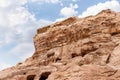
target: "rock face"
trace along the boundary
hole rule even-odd
[[[37,30],[37,33],[34,38],[35,52],[30,58],[26,59],[26,61],[22,63],[18,63],[17,65],[7,69],[1,71],[0,74],[0,80],[120,80],[120,13],[116,13],[108,9],[109,10],[104,10],[98,14],[94,16],[91,16],[84,18],[71,17],[63,21],[41,28]]]

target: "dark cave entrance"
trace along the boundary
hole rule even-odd
[[[29,75],[28,77],[27,75],[27,80],[34,80],[34,79],[36,75]]]
[[[78,56],[78,54],[76,53],[72,53],[71,56],[73,58]]]
[[[51,73],[52,72],[44,72],[43,74],[42,72],[40,79],[38,80],[46,80]]]

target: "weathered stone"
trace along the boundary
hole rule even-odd
[[[108,9],[109,10],[104,10],[98,14],[94,16],[91,16],[83,18],[72,17],[60,22],[55,23],[39,29],[38,28],[37,33],[34,38],[35,52],[32,57],[27,58],[25,62],[19,63],[17,65],[7,69],[0,71],[0,80],[52,80],[120,80],[120,13],[116,13]]]

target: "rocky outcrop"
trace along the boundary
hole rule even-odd
[[[30,58],[26,59],[26,61],[22,63],[20,63],[13,67],[4,70],[0,72],[0,80],[52,80],[120,80],[120,51],[120,13],[117,13],[112,11],[108,9],[109,10],[104,10],[98,14],[94,16],[89,16],[84,18],[72,17],[69,18],[63,21],[55,23],[39,29],[38,28],[37,33],[34,38],[35,52]]]

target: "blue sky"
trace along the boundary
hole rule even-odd
[[[31,56],[34,52],[33,36],[35,35],[37,29],[45,25],[47,25],[53,23],[57,21],[63,20],[69,17],[74,16],[83,17],[91,15],[94,15],[101,11],[101,10],[108,9],[108,8],[114,10],[112,11],[120,12],[120,0],[1,0],[0,3],[0,55],[1,53],[0,60],[0,70],[10,66],[12,66],[20,62],[24,61],[27,57]]]

